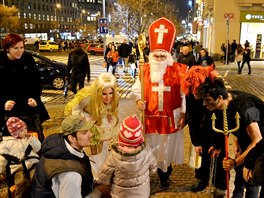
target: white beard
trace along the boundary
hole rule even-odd
[[[173,64],[173,59],[170,53],[161,51],[154,51],[156,52],[151,52],[149,55],[150,73],[150,78],[152,83],[156,83],[163,79],[163,75],[165,74],[167,66],[172,66]],[[167,56],[165,60],[159,61],[156,60],[153,56],[153,54],[160,55],[165,55]]]

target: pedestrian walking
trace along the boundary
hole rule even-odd
[[[221,61],[225,63],[226,57],[226,44],[224,43],[222,43],[221,48]]]
[[[131,48],[127,43],[127,39],[124,39],[122,44],[119,46],[118,51],[120,58],[121,56],[123,68],[123,72],[126,72],[124,73],[128,72],[128,58],[131,52]]]
[[[234,62],[235,60],[237,48],[238,44],[237,45],[235,38],[231,44],[232,55],[231,56],[231,62]]]
[[[160,180],[161,186],[165,188],[169,187],[170,183],[169,178],[172,172],[172,168],[171,163],[175,162],[175,163],[179,164],[183,163],[183,132],[185,112],[185,99],[184,95],[181,95],[180,86],[181,77],[188,70],[186,65],[174,62],[171,53],[171,48],[175,39],[176,33],[173,23],[166,18],[162,17],[151,24],[149,28],[150,51],[149,58],[149,63],[144,64],[144,71],[140,71],[144,73],[144,78],[138,78],[132,88],[133,96],[135,98],[137,107],[139,110],[144,111],[146,145],[151,148],[158,162],[158,173]],[[168,34],[163,34],[161,41],[156,31],[161,25],[164,25],[168,32]],[[141,83],[144,83],[144,90],[141,90]],[[144,98],[141,97],[141,92],[144,91]],[[162,92],[159,87],[163,87]]]
[[[195,46],[195,49],[194,47],[196,61],[198,61],[198,60],[200,56],[199,55],[201,48],[202,50],[202,45],[198,42],[200,41],[198,41]]]
[[[251,59],[250,54],[251,52],[250,47],[245,47],[243,54],[243,59],[242,64],[240,68],[240,72],[239,73],[241,74],[245,63],[247,63],[248,67],[248,74],[251,74],[251,67],[250,63]]]
[[[110,142],[114,140],[117,136],[117,132],[116,128],[118,123],[118,113],[119,97],[118,92],[116,86],[116,78],[110,73],[103,73],[95,79],[91,85],[84,88],[78,92],[70,102],[66,105],[65,110],[65,115],[73,114],[74,115],[78,115],[88,120],[92,120],[96,122],[97,127],[101,135],[100,139],[103,143],[103,147],[101,152],[95,155],[88,156],[95,163],[92,163],[92,169],[95,179],[97,179],[98,171],[105,159],[107,155]]]
[[[179,63],[181,63],[189,66],[190,69],[193,66],[197,64],[194,56],[190,51],[189,47],[188,46],[184,46],[182,47],[182,51],[179,55],[177,61]]]
[[[137,61],[136,50],[137,49],[133,48],[131,54],[129,56],[128,62],[130,66],[131,70],[131,74],[134,79],[136,77],[137,65]]]
[[[24,46],[24,39],[20,35],[13,33],[9,33],[3,41],[3,51],[0,52],[0,91],[0,126],[3,131],[3,135],[9,135],[8,131],[7,131],[5,126],[6,120],[6,116],[8,117],[13,116],[22,118],[22,117],[26,118],[34,123],[34,126],[29,125],[29,130],[37,132],[39,137],[40,141],[43,141],[44,137],[43,131],[41,125],[45,121],[49,119],[48,113],[44,105],[41,100],[42,87],[40,75],[39,71],[37,70],[35,61],[31,53],[25,51]]]
[[[156,173],[157,167],[157,162],[150,149],[145,145],[144,141],[143,132],[143,128],[141,123],[139,119],[134,115],[126,117],[120,125],[120,129],[117,142],[111,145],[111,149],[107,157],[100,170],[99,177],[99,181],[105,184],[112,184],[111,192],[111,196],[117,198],[121,197],[138,198],[150,198],[150,174]]]
[[[0,172],[1,178],[6,178],[10,184],[14,183],[15,187],[14,198],[26,198],[30,197],[30,190],[31,182],[33,178],[35,167],[39,161],[38,153],[41,147],[41,143],[36,137],[28,132],[26,123],[17,117],[10,117],[7,121],[6,125],[9,132],[11,136],[5,136],[0,143]]]
[[[242,74],[241,73],[240,65],[243,60],[243,55],[244,51],[243,46],[239,43],[237,47],[237,53],[236,60],[238,68],[238,74]]]
[[[235,179],[235,188],[233,192],[233,197],[244,197],[244,192],[246,197],[254,198],[258,198],[259,187],[250,181],[246,182],[243,177],[244,160],[248,153],[262,138],[264,130],[264,102],[259,98],[249,93],[238,91],[227,91],[223,79],[219,78],[212,79],[214,80],[208,79],[198,88],[197,94],[203,99],[204,106],[210,111],[214,112],[217,119],[215,121],[215,127],[218,129],[223,130],[223,109],[226,108],[226,119],[228,122],[228,129],[233,129],[237,127],[239,121],[239,128],[232,133],[237,139],[239,147],[239,153],[235,159],[225,158],[222,163],[224,170],[228,171],[235,169],[236,174]],[[213,156],[217,156],[220,151],[212,147],[211,151]],[[240,116],[240,120],[235,119],[237,112]],[[217,140],[221,140],[219,137]],[[246,188],[246,193],[244,191]]]
[[[119,56],[118,51],[117,51],[115,46],[113,45],[112,44],[111,49],[108,53],[107,56],[107,61],[109,65],[109,68],[112,74],[115,75],[116,68],[118,60],[119,60]]]
[[[104,59],[107,65],[106,68],[107,73],[109,70],[110,63],[111,62],[107,61],[107,56],[109,51],[111,51],[113,43],[112,45],[112,42],[110,42],[106,47],[104,54]]]
[[[210,57],[208,51],[204,48],[202,48],[199,53],[199,57],[197,61],[197,65],[206,66],[210,66],[212,65],[215,70],[215,64],[211,56]]]
[[[72,115],[65,118],[61,124],[62,132],[50,135],[44,141],[42,145],[42,156],[36,168],[32,185],[31,196],[34,198],[61,197],[65,198],[82,197],[100,198],[102,194],[99,188],[101,187],[94,188],[94,184],[89,157],[84,153],[83,148],[86,146],[90,145],[91,137],[91,129],[96,126],[94,121],[88,121],[79,116]]]
[[[85,77],[87,77],[87,81],[89,84],[90,78],[90,65],[87,53],[81,48],[81,44],[78,42],[77,41],[74,45],[74,50],[69,54],[68,61],[67,75],[69,82],[70,80],[71,88],[72,91],[75,95],[77,92],[77,84],[79,89],[79,90],[83,88],[84,87]]]

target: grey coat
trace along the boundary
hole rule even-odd
[[[149,174],[155,172],[157,168],[157,163],[155,158],[150,149],[151,148],[146,147],[143,145],[141,150],[134,154],[128,153],[123,153],[117,149],[117,147],[113,146],[100,170],[99,176],[99,180],[106,184],[112,183],[111,194],[113,198],[150,198],[150,179]]]

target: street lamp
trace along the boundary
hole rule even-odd
[[[87,12],[83,9],[80,13],[80,26],[82,26],[83,14],[85,14]]]
[[[57,9],[60,9],[61,7],[61,6],[58,2],[55,7],[55,21],[57,21]]]

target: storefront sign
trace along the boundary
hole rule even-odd
[[[263,23],[264,21],[264,12],[258,11],[241,11],[240,14],[240,22],[258,22]]]

